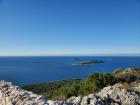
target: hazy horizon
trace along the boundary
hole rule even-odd
[[[32,54],[28,55],[30,54],[26,55],[19,55],[15,54],[17,55],[0,55],[0,57],[42,57],[40,56],[44,57],[42,56],[47,57],[47,56],[50,57],[52,56],[53,57],[57,56],[55,57],[59,56],[57,57],[61,56],[59,57],[64,56],[74,56],[72,57],[76,56],[74,57],[78,56],[76,57],[81,56],[140,56],[140,54],[72,54],[74,55],[70,54],[56,54],[52,55],[54,54],[42,55],[41,54],[35,55]]]

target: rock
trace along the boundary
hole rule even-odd
[[[79,105],[81,103],[82,97],[80,96],[78,97],[72,97],[67,100],[66,103],[71,103],[72,104]]]
[[[56,101],[48,100],[47,103],[49,105],[71,105],[71,103],[67,104],[65,103],[67,102],[61,101]]]
[[[96,97],[98,96],[95,96],[95,94],[91,94],[89,95],[88,96],[90,100],[89,101],[90,105],[104,105],[104,101],[103,103],[102,99]]]
[[[74,96],[64,101],[60,101],[56,100],[57,101],[50,100],[46,100],[43,96],[34,94],[34,93],[27,91],[26,91],[22,89],[18,86],[14,86],[11,82],[0,81],[0,105],[140,105],[140,83],[136,83],[138,84],[132,88],[134,89],[128,90],[126,90],[119,87],[123,84],[117,84],[113,86],[109,86],[102,89],[99,93],[95,94],[90,94],[86,96],[77,96],[79,97]]]
[[[125,89],[121,89],[117,87],[121,84],[117,84],[113,86],[111,86],[105,87],[105,88],[101,90],[102,91],[97,94],[97,95],[109,103],[113,103],[112,104],[114,103],[120,105],[136,105],[140,104],[140,96],[138,94],[138,90],[137,92],[132,90],[130,91],[126,91]]]
[[[85,96],[82,98],[81,105],[88,105],[90,102],[90,100],[88,96]]]
[[[18,86],[14,86],[11,82],[0,81],[0,105],[47,105],[45,98],[45,97],[38,95],[35,94],[31,92],[23,90],[19,87]]]

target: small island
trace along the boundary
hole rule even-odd
[[[85,65],[98,64],[104,63],[104,61],[96,60],[87,60],[89,61],[78,62],[80,63],[71,64],[74,66],[81,65]]]

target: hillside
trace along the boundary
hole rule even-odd
[[[69,98],[72,96],[76,96],[83,95],[81,96],[87,95],[91,93],[96,93],[100,91],[102,89],[107,86],[111,86],[117,83],[119,83],[123,84],[122,88],[128,88],[126,89],[133,87],[133,86],[137,81],[139,84],[140,76],[140,69],[138,68],[119,68],[121,69],[117,69],[112,73],[93,73],[86,78],[82,80],[80,79],[65,80],[52,82],[51,83],[39,84],[24,86],[23,89],[34,92],[34,93],[43,95],[47,97],[48,99],[59,100],[64,100]],[[132,86],[130,85],[133,84]]]
[[[79,97],[73,96],[66,100],[58,100],[52,101],[54,100],[48,100],[43,97],[44,96],[37,95],[31,92],[23,90],[19,87],[18,86],[14,86],[12,83],[3,81],[0,81],[0,105],[139,105],[140,103],[140,83],[137,84],[137,86],[133,86],[133,89],[130,89],[128,90],[120,88],[121,85],[123,85],[119,83],[112,86],[109,86],[104,88],[99,92],[95,94],[90,94],[86,96],[77,96]]]
[[[51,83],[39,84],[28,86],[23,87],[24,89],[14,85],[10,82],[0,81],[0,105],[139,105],[140,103],[140,69],[138,68],[127,68],[125,69],[119,69],[115,70],[112,74],[107,73],[101,74],[103,73],[94,73],[87,77],[86,79],[82,80],[78,79],[58,81],[52,82]],[[33,94],[36,93],[38,94]]]

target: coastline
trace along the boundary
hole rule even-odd
[[[0,81],[0,103],[3,105],[15,105],[13,104],[19,105],[19,103],[25,105],[27,104],[32,105],[36,104],[39,105],[88,105],[86,104],[95,105],[108,105],[112,104],[119,105],[135,105],[140,104],[140,98],[139,94],[140,90],[140,68],[123,68],[115,70],[112,74],[104,73],[94,73],[90,75],[85,79],[81,80],[82,79],[57,81],[47,84],[39,84],[27,86],[20,88],[19,86],[15,86],[10,82]],[[51,89],[50,95],[52,96],[47,95]],[[77,85],[78,86],[82,87],[78,89]],[[43,92],[44,90],[44,93],[40,93]]]
[[[39,94],[45,95],[47,98],[54,99],[58,96],[62,94],[67,98],[71,98],[68,96],[71,96],[75,94],[76,96],[81,95],[87,95],[94,92],[98,92],[103,88],[107,86],[116,84],[117,83],[127,83],[135,81],[139,81],[140,77],[140,68],[122,68],[114,70],[114,72],[110,73],[100,73],[96,72],[89,75],[87,78],[83,79],[76,79],[64,80],[60,80],[48,83],[36,84],[29,85],[25,86],[23,86],[23,89],[34,92],[34,93]],[[66,92],[66,94],[64,91],[71,91],[72,92],[67,94],[67,92]],[[88,90],[83,90],[83,88],[87,88],[88,86]],[[53,97],[53,94],[57,94],[55,95]],[[96,84],[97,81],[97,83],[99,82],[99,84]],[[81,92],[79,91],[81,88]],[[99,78],[100,82],[98,81]],[[96,80],[94,79],[95,77],[96,79]],[[101,84],[103,85],[98,85]],[[72,95],[69,95],[70,94]]]

